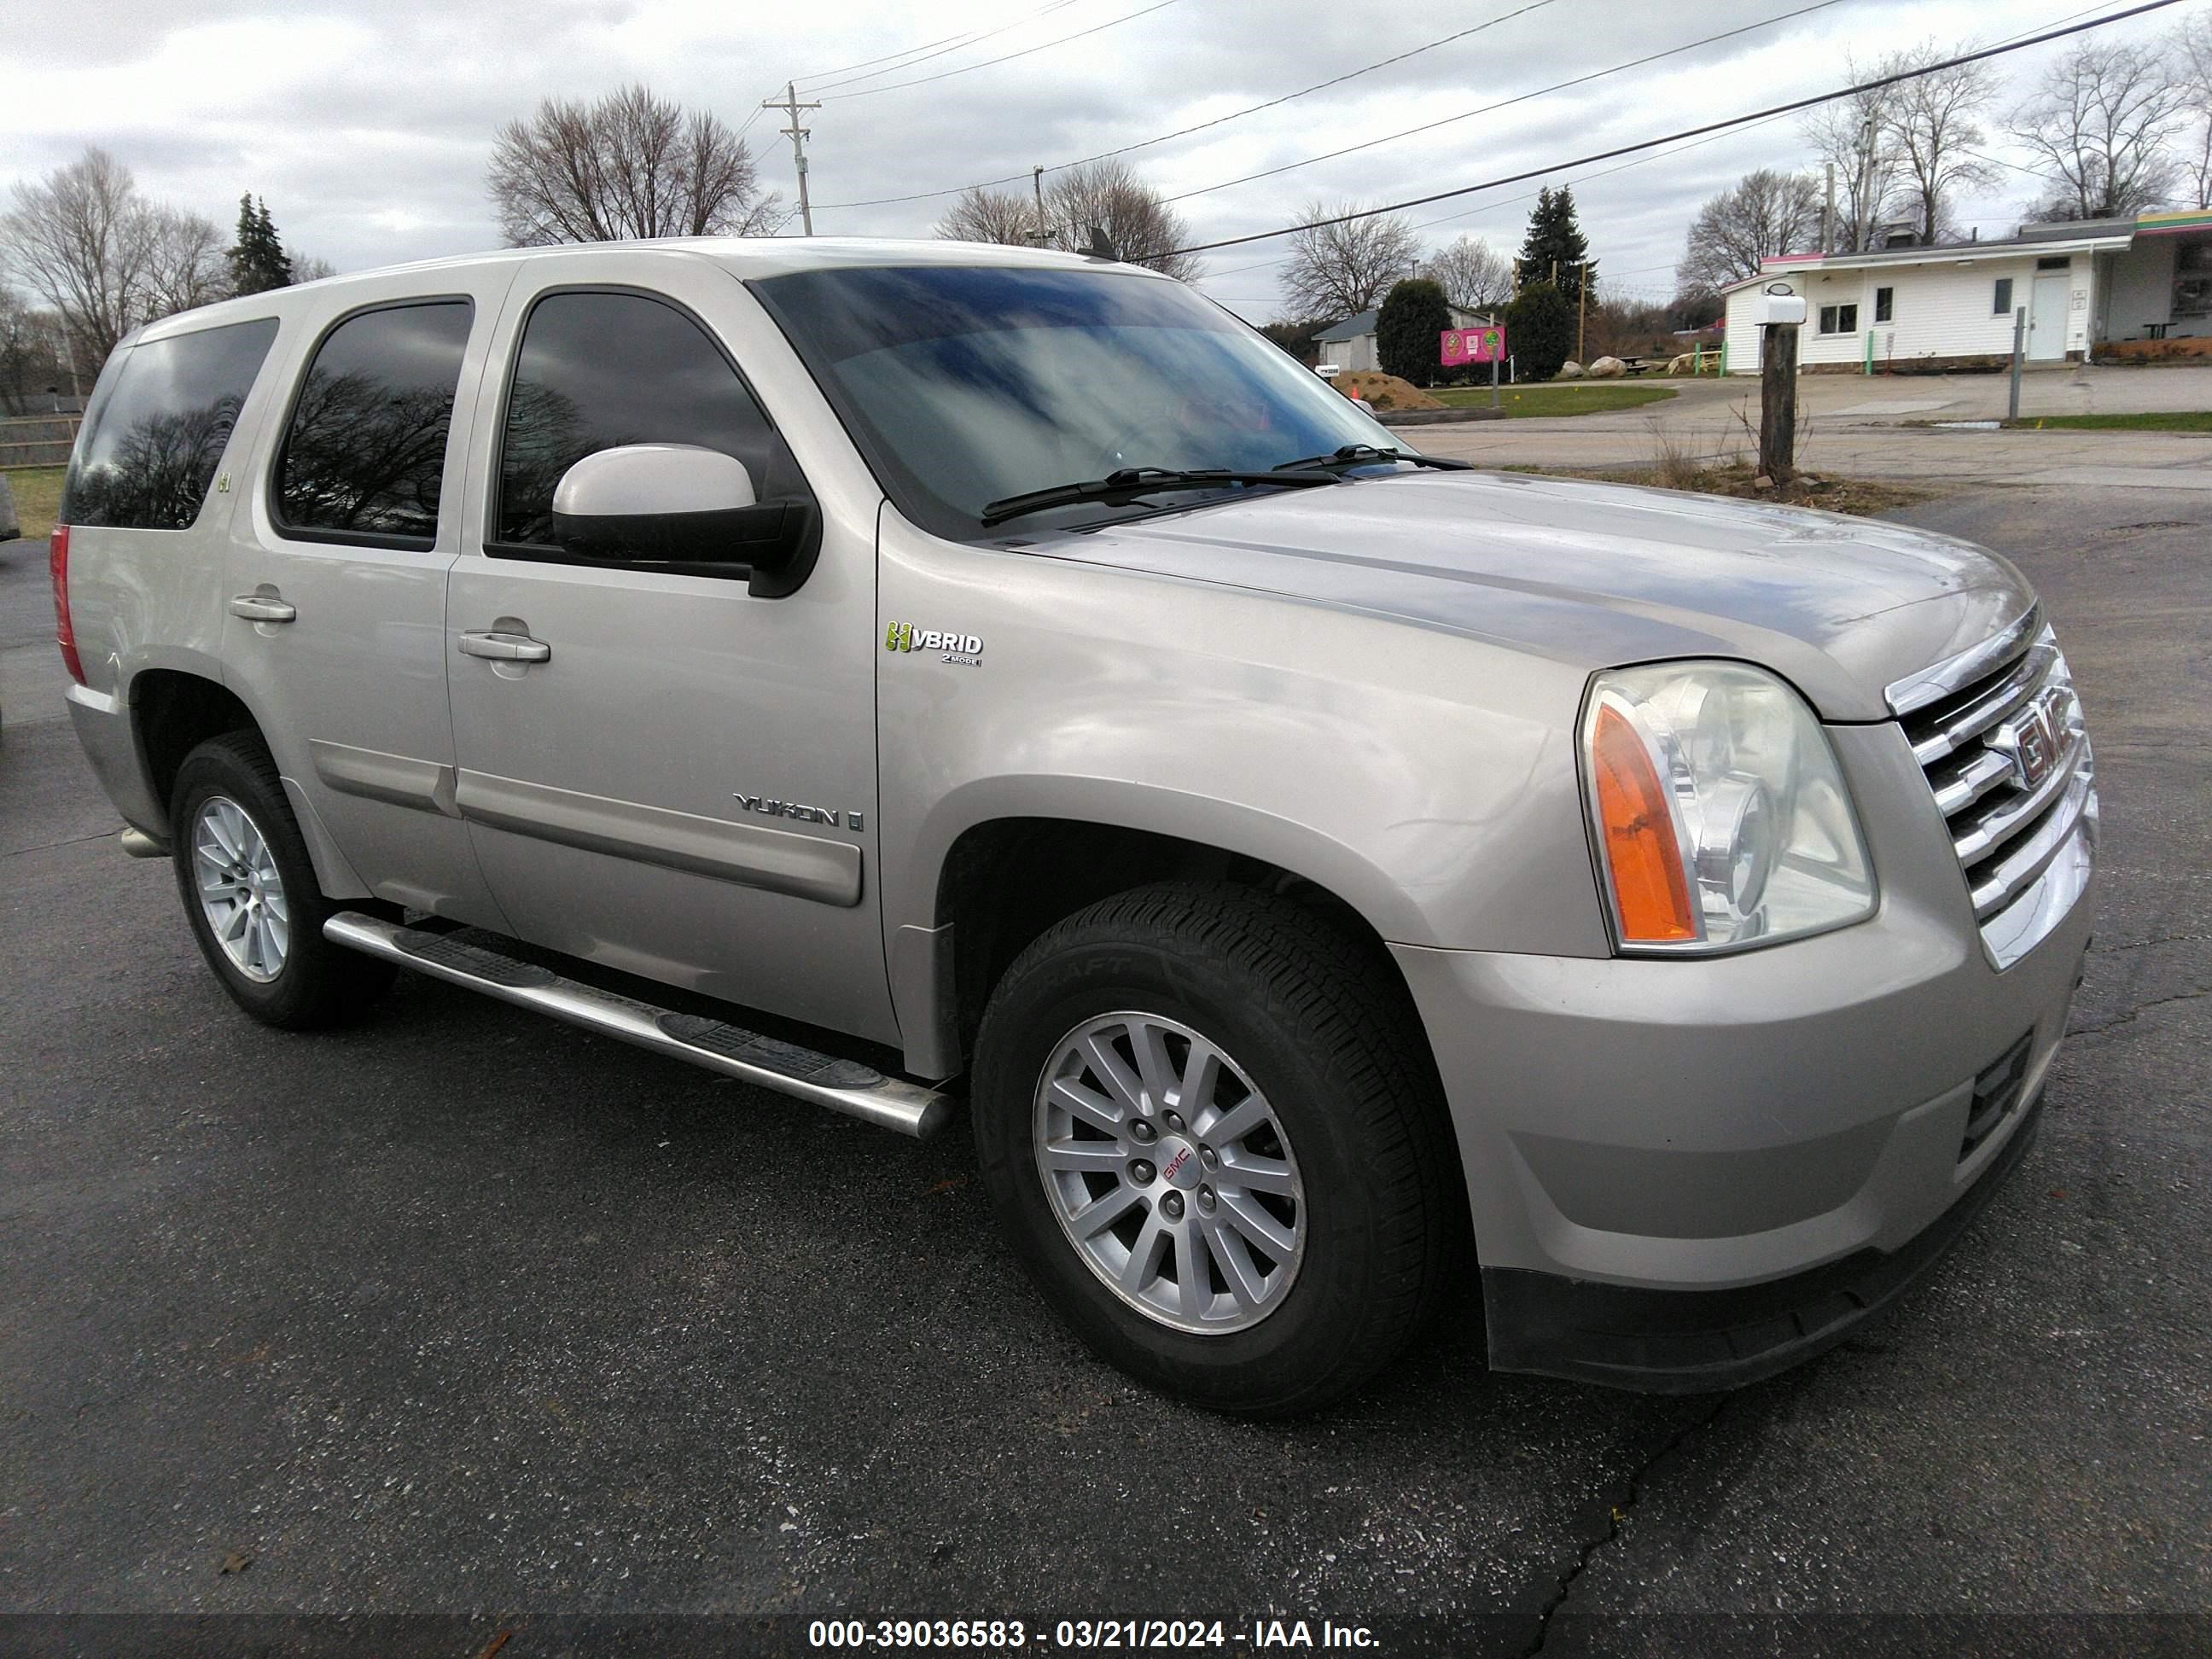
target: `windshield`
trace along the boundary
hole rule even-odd
[[[1261,471],[1352,444],[1393,445],[1389,431],[1256,331],[1177,283],[1125,272],[1009,267],[912,266],[813,270],[761,280],[752,284],[822,385],[888,491],[908,517],[941,536],[975,538],[987,505],[1025,493],[1137,467]],[[1035,514],[1024,526],[1065,526],[1126,514],[1132,508],[1089,501]]]

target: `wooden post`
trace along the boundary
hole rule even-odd
[[[1499,364],[1497,356],[1491,359],[1492,383],[1491,388],[1492,393],[1491,406],[1493,411],[1500,407],[1499,384]]]
[[[1765,326],[1762,344],[1762,380],[1759,439],[1759,472],[1780,489],[1793,478],[1799,325],[1770,324]]]
[[[2014,336],[2009,366],[2009,385],[2008,421],[2016,422],[2019,417],[2021,368],[2027,313],[2024,307],[2015,309]]]
[[[1586,371],[1588,365],[1585,352],[1586,341],[1587,270],[1588,260],[1581,262],[1582,279],[1578,284],[1577,306],[1577,362],[1583,363]]]

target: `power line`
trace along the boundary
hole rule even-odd
[[[1555,3],[1552,0],[1534,0],[1475,25],[1298,90],[1200,123],[1043,169],[1045,173],[1056,173],[1165,143],[1271,109],[1479,33]],[[1030,175],[1018,174],[952,187],[890,198],[823,205],[827,207],[857,208],[934,199],[1016,181]]]
[[[1173,203],[1276,175],[1394,142],[1613,76],[1696,49],[1844,3],[1845,0],[1813,0],[1813,3],[1654,53],[1450,116],[1323,154],[1165,198],[1165,202]]]
[[[978,43],[1077,3],[1079,0],[1056,0],[998,27],[985,32],[963,32],[837,69],[800,75],[795,78],[813,82],[826,81],[882,64],[893,66],[878,70],[878,73],[891,73],[942,53]],[[824,89],[810,86],[811,92]]]
[[[1658,149],[1612,167],[1577,175],[1562,182],[1568,186],[1576,186],[1719,142],[1731,134],[1723,131],[1703,137],[1674,149]],[[1483,204],[1479,207],[1413,223],[1409,228],[1418,230],[1454,222],[1481,214],[1489,214],[1534,198],[1540,192],[1532,191]],[[2023,46],[2035,43],[2026,38],[2039,28],[2053,29],[2102,9],[2111,0],[2099,0],[2099,3],[2077,9],[2045,23],[1999,38],[1995,44],[2002,46],[2017,42]],[[1287,255],[1204,274],[1196,280],[1202,283],[1226,276],[1286,264],[1291,256]],[[1970,151],[1970,155],[2040,178],[2052,177],[1992,155]],[[1745,124],[1745,131],[1778,121],[1795,111],[1787,111]],[[1655,265],[1620,272],[1617,276],[1631,276],[1671,269],[1668,265]],[[2100,23],[2120,21],[2127,13],[2119,13],[2098,20]],[[2002,218],[1974,222],[2004,223]],[[1616,279],[1607,277],[1608,287]]]
[[[1170,251],[1173,253],[1195,253],[1273,239],[1304,230],[1346,223],[1534,179],[1571,167],[1583,166],[1750,125],[1965,64],[1986,60],[2169,8],[2181,0],[2147,0],[2125,10],[1897,73],[1656,137],[1488,180],[1362,210]]]
[[[1013,60],[1099,33],[1178,3],[1180,0],[1156,0],[1153,4],[1080,31],[994,58],[928,76],[841,95],[841,102],[933,82]]]

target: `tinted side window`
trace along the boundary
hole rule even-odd
[[[319,347],[297,395],[277,472],[276,515],[288,529],[352,538],[395,538],[428,547],[435,535],[441,489],[455,393],[473,313],[470,301],[449,301],[387,307],[357,315],[338,325]]]
[[[278,329],[276,319],[264,319],[208,329],[132,347],[121,362],[112,384],[88,414],[85,434],[73,459],[64,492],[62,520],[77,526],[166,529],[188,529],[198,518],[243,404]]]
[[[646,442],[681,443],[720,450],[746,463],[763,498],[774,435],[761,410],[719,348],[694,321],[669,304],[638,294],[574,291],[548,295],[533,307],[522,334],[505,426],[496,534],[502,544],[550,544],[552,493],[562,475],[580,459],[609,447]]]

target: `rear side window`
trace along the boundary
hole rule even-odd
[[[533,307],[522,333],[504,430],[496,531],[498,541],[507,544],[550,545],[552,495],[562,474],[584,456],[619,446],[659,441],[719,449],[746,463],[764,500],[774,488],[774,434],[761,409],[721,349],[688,314],[665,301],[629,292],[577,291],[550,294]]]
[[[125,354],[107,391],[94,404],[67,477],[61,520],[74,526],[176,530],[191,527],[202,509],[242,405],[278,330],[273,318],[212,328],[134,346]]]
[[[435,537],[441,485],[457,386],[473,314],[470,301],[457,300],[399,305],[363,313],[341,322],[323,339],[301,383],[287,429],[276,474],[275,515],[286,532],[300,538],[428,548]]]

